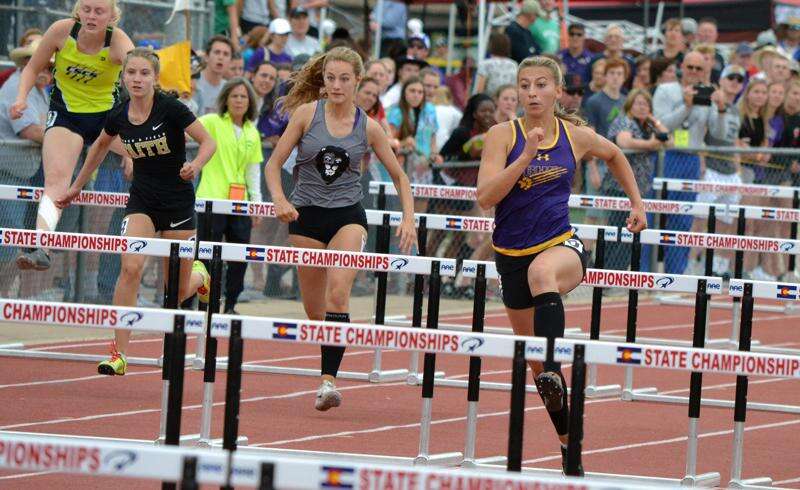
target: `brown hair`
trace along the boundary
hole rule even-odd
[[[230,48],[231,52],[231,57],[233,57],[233,53],[237,51],[237,50],[231,39],[226,36],[216,35],[209,38],[206,43],[205,48],[205,53],[207,57],[214,44],[218,42],[225,44]]]
[[[669,30],[675,27],[679,27],[682,31],[682,23],[680,19],[678,18],[670,18],[665,21],[663,25],[663,32],[665,33]]]
[[[650,107],[651,113],[653,108],[652,100],[652,96],[648,90],[643,88],[635,88],[630,91],[624,103],[623,108],[626,114],[629,114],[635,101],[636,97],[641,96],[645,98],[647,102]]]
[[[747,98],[749,94],[755,87],[760,85],[768,89],[768,84],[765,79],[751,78],[740,97],[739,106],[740,116],[743,121],[748,118],[750,118],[751,108]],[[767,103],[759,110],[756,117],[764,117],[767,107]]]
[[[26,46],[30,37],[36,35],[42,36],[43,32],[39,28],[30,28],[25,31],[20,38],[19,42],[19,46]]]
[[[525,68],[539,67],[548,69],[553,77],[556,87],[561,87],[564,83],[563,75],[558,63],[551,58],[540,56],[525,58],[519,65],[518,76]],[[575,113],[566,111],[557,100],[554,106],[554,115],[558,118],[569,122],[577,126],[584,126],[587,124],[585,120]]]
[[[250,30],[245,36],[246,40],[246,46],[252,49],[256,49],[261,46],[262,46],[262,42],[268,33],[267,27],[261,25],[257,25]]]
[[[505,57],[509,57],[511,52],[511,43],[509,37],[505,33],[495,32],[490,35],[488,43],[488,50],[490,55]]]
[[[515,91],[516,93],[517,88],[515,85],[511,84],[504,84],[497,88],[494,94],[493,93],[493,98],[496,102],[499,99],[501,94],[505,91],[511,89]]]
[[[419,125],[420,113],[426,102],[423,89],[423,98],[419,108],[412,108],[408,103],[406,99],[406,88],[413,84],[418,84],[422,85],[421,79],[417,77],[411,77],[402,84],[400,98],[398,104],[402,117],[400,128],[400,134],[399,139],[404,139],[409,136],[415,136],[417,127]],[[414,111],[414,121],[411,120],[411,112]]]
[[[119,21],[121,17],[121,11],[118,5],[117,0],[107,0],[108,3],[112,12],[111,19],[109,23],[110,26],[115,26]],[[82,0],[76,0],[71,11],[71,18],[77,22],[81,22],[78,14],[80,6]]]
[[[371,77],[363,77],[360,82],[357,89],[359,91],[368,84],[375,84],[378,88],[378,92],[380,92],[380,85],[376,79]],[[375,117],[379,111],[379,105],[381,99],[377,98],[375,104],[370,108],[366,111],[368,116]]]
[[[622,59],[618,58],[606,58],[606,64],[604,68],[604,75],[607,75],[610,70],[616,68],[623,68],[625,80],[626,78],[627,80],[630,70],[628,63]]]
[[[130,60],[134,58],[142,58],[149,62],[157,78],[160,71],[160,60],[158,54],[149,47],[137,47],[128,52],[123,61],[122,66],[122,71],[124,72]]]
[[[311,58],[300,70],[293,73],[290,78],[292,86],[289,92],[283,99],[283,111],[289,115],[300,106],[306,103],[320,99],[320,94],[325,85],[323,76],[324,70],[328,63],[332,61],[341,61],[349,63],[353,68],[355,76],[360,79],[363,75],[363,60],[354,50],[344,47],[336,47],[327,52]]]
[[[248,108],[243,117],[244,121],[253,121],[257,114],[257,97],[251,84],[245,77],[234,77],[227,81],[223,86],[217,98],[217,110],[219,115],[222,116],[228,111],[227,100],[233,90],[239,86],[244,86],[248,95]]]

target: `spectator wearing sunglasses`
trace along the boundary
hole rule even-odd
[[[591,65],[593,57],[592,53],[585,47],[585,27],[583,24],[575,23],[568,26],[568,34],[567,47],[558,53],[559,57],[566,68],[566,75],[576,74],[580,76],[583,84],[588,84],[591,79]]]
[[[724,113],[712,102],[722,96],[718,89],[711,96],[711,102],[697,100],[698,91],[696,86],[705,79],[706,67],[703,55],[693,50],[685,56],[681,65],[682,75],[680,82],[673,82],[659,85],[654,94],[653,103],[654,114],[672,134],[676,147],[695,147],[702,146],[708,134],[715,138],[722,140],[727,136]],[[664,178],[695,179],[700,178],[700,159],[697,154],[684,152],[667,151],[664,160]],[[689,248],[679,247],[665,247],[665,272],[672,274],[682,274],[688,263]],[[671,230],[686,231],[691,229],[693,220],[692,216],[682,215],[669,215],[666,228]],[[677,192],[672,191],[667,193],[667,200],[696,201],[695,193]]]
[[[585,88],[585,84],[579,75],[574,73],[565,76],[564,87],[559,102],[563,108],[567,110],[567,111],[579,113],[583,102]]]

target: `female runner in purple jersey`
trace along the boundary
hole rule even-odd
[[[565,316],[561,295],[570,292],[582,282],[589,256],[579,239],[574,235],[569,219],[568,201],[576,162],[588,157],[595,157],[605,161],[631,201],[632,209],[626,225],[631,232],[639,232],[646,227],[645,211],[630,165],[619,148],[587,127],[579,117],[565,112],[556,102],[561,95],[563,76],[557,63],[546,57],[531,57],[521,63],[517,74],[519,99],[526,115],[515,120],[495,125],[487,134],[478,177],[477,199],[482,208],[495,208],[495,227],[492,238],[497,269],[500,276],[503,300],[511,324],[516,334],[546,337],[552,354],[553,339],[564,335]],[[530,362],[537,388],[561,441],[564,465],[568,430],[568,414],[565,381],[558,362]]]

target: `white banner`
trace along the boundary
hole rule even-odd
[[[440,262],[439,271],[441,276],[452,277],[456,272],[456,260],[431,257],[385,254],[317,249],[308,249],[291,247],[257,246],[242,244],[200,242],[200,258],[206,258],[206,253],[210,257],[212,247],[219,244],[222,248],[222,260],[227,261],[252,262],[318,267],[328,267],[412,274],[430,274],[432,265],[436,261]]]
[[[247,316],[213,315],[212,320],[211,336],[222,337],[230,337],[231,320],[238,319],[242,320],[242,338],[251,339],[288,341],[308,344],[331,345],[417,351],[446,354],[454,354],[512,358],[514,351],[514,343],[517,339],[526,341],[527,345],[545,347],[545,339],[540,338],[493,334],[450,331],[362,324],[342,323],[292,319],[293,320]]]
[[[673,191],[696,192],[703,192],[725,194],[733,194],[753,196],[772,197],[779,197],[792,198],[795,188],[784,186],[775,186],[748,184],[729,184],[691,180],[687,180],[660,178],[654,178],[654,189],[658,190],[665,182],[667,185],[667,190]]]
[[[69,250],[83,252],[98,252],[120,254],[126,253],[162,257],[168,257],[170,253],[170,247],[173,241],[159,238],[145,238],[57,232],[0,228],[0,246],[22,247],[31,248],[40,247],[50,249]],[[180,242],[179,252],[182,256],[190,250],[185,247],[190,247],[193,254],[193,246],[190,241]]]
[[[785,301],[796,301],[800,300],[800,284],[794,283],[787,283],[745,280],[741,279],[730,279],[728,295],[735,297],[743,297],[745,284],[753,284],[753,290],[752,296],[755,298],[774,299]]]
[[[88,328],[102,328],[167,333],[173,331],[175,317],[182,314],[185,318],[185,333],[201,334],[205,331],[205,312],[197,311],[97,305],[0,299],[0,322],[14,322]]]
[[[557,339],[554,360],[568,363],[573,360],[575,344],[585,344],[585,359],[588,364],[627,365],[636,367],[729,374],[790,378],[800,378],[800,357],[787,355],[685,347],[657,346],[641,344],[617,343],[568,339]]]
[[[735,250],[776,253],[795,254],[800,254],[800,240],[785,240],[762,237],[752,237],[733,235],[725,235],[659,230],[645,230],[640,233],[641,244],[693,247],[722,250]],[[623,237],[627,234],[632,235],[625,230]]]

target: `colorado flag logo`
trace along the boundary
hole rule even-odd
[[[672,233],[661,233],[660,236],[660,243],[663,244],[676,244],[676,234]]]
[[[29,200],[33,200],[34,198],[34,189],[30,188],[21,187],[17,188],[17,199]]]
[[[297,323],[279,322],[275,322],[273,325],[273,333],[272,335],[273,339],[296,340],[297,327]]]
[[[232,202],[231,205],[231,212],[234,214],[241,214],[245,215],[248,214],[248,207],[246,202]]]
[[[321,488],[339,488],[350,489],[354,488],[354,481],[355,471],[353,468],[345,467],[323,466],[322,469],[322,480],[320,484]]]
[[[797,300],[798,296],[797,285],[785,285],[779,284],[777,287],[777,298],[782,299],[786,299]]]
[[[642,349],[638,347],[631,347],[617,346],[617,363],[626,364],[641,364],[641,355]]]
[[[446,229],[461,229],[462,225],[462,218],[451,217],[447,217],[445,223]]]
[[[246,251],[245,258],[248,261],[261,261],[261,262],[265,261],[265,249],[261,247],[246,247]]]

